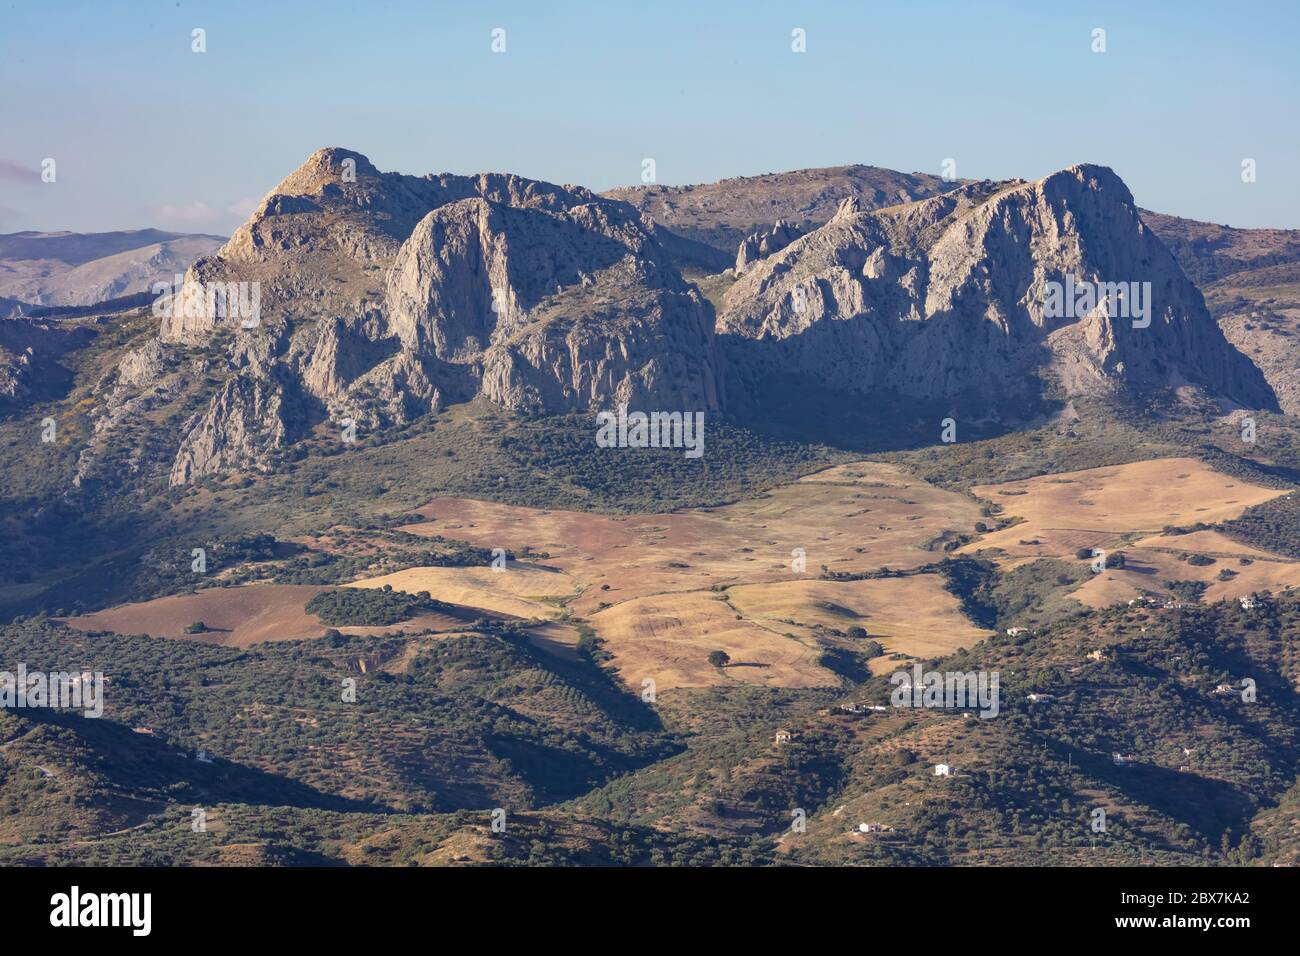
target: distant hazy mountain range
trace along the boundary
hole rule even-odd
[[[0,315],[13,314],[21,303],[33,306],[83,306],[146,291],[151,282],[184,272],[194,260],[215,250],[225,241],[222,237],[199,234],[179,234],[150,229],[101,233],[27,232],[0,235]]]

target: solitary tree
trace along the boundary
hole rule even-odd
[[[709,653],[708,660],[711,665],[719,668],[724,667],[729,663],[730,659],[729,655],[725,652],[720,650],[716,650]]]

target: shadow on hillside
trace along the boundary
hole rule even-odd
[[[833,390],[815,379],[784,372],[774,343],[719,335],[719,349],[725,354],[727,410],[738,424],[769,437],[802,442],[813,442],[852,452],[874,453],[911,450],[941,444],[944,419],[951,418],[956,422],[956,439],[963,443],[992,438],[1038,424],[1062,410],[1065,403],[1045,398],[1038,378],[1029,376],[1016,383],[997,383],[987,394],[959,396],[935,400],[910,397],[886,389],[856,394]]]
[[[1133,800],[1185,824],[1215,843],[1221,840],[1225,831],[1240,828],[1258,809],[1250,797],[1228,782],[1150,764],[1131,763],[1121,767],[1110,766],[1109,781]]]
[[[143,798],[158,798],[206,804],[239,803],[351,812],[389,812],[383,805],[327,794],[301,782],[217,757],[208,762],[197,759],[197,755],[148,733],[139,733],[121,724],[105,719],[92,719],[73,713],[34,709],[21,712],[23,717],[35,723],[56,726],[76,736],[86,748],[82,755],[87,770],[103,778],[105,783],[117,790]],[[59,747],[66,752],[68,746],[61,742]]]

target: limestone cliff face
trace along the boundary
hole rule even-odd
[[[352,315],[361,303],[372,303],[383,287],[383,274],[414,225],[434,206],[475,194],[471,178],[444,175],[419,177],[379,172],[363,154],[330,147],[316,152],[264,198],[252,215],[214,255],[198,259],[186,273],[182,293],[161,318],[160,336],[163,340],[202,345],[218,329],[236,327],[241,323],[210,314],[203,306],[207,290],[228,282],[258,283],[262,318],[313,318],[329,313]]]
[[[282,388],[270,378],[244,374],[226,380],[204,411],[195,415],[186,425],[183,438],[172,469],[171,484],[184,484],[198,475],[238,468],[264,468],[267,464],[271,453],[284,443],[286,429],[283,413],[284,398]]]
[[[1044,368],[1071,395],[1120,386],[1197,386],[1213,394],[1252,407],[1273,407],[1275,399],[1257,369],[1227,343],[1207,312],[1202,297],[1158,239],[1143,225],[1128,189],[1110,169],[1081,164],[1032,183],[972,184],[926,201],[865,213],[848,202],[826,225],[752,266],[728,291],[718,330],[747,357],[852,393],[887,387],[909,396],[938,397],[995,393]],[[1104,301],[1078,315],[1049,309],[1051,282],[1065,287],[1067,280],[1080,283],[1150,283],[1150,326],[1136,328],[1131,318],[1111,315]]]
[[[94,426],[99,448],[165,394],[207,399],[170,442],[172,483],[186,483],[203,474],[270,467],[285,444],[321,422],[353,419],[364,432],[407,423],[442,406],[481,396],[505,408],[550,413],[628,405],[649,410],[721,409],[722,356],[748,389],[766,372],[793,374],[850,394],[882,389],[925,398],[1004,394],[1046,372],[1070,395],[1135,385],[1192,387],[1246,406],[1273,407],[1276,399],[1256,368],[1222,338],[1197,291],[1142,220],[1124,183],[1104,167],[1076,166],[1034,183],[968,183],[929,198],[880,208],[857,194],[845,195],[830,220],[807,234],[781,223],[750,236],[738,252],[739,274],[715,322],[713,308],[673,265],[672,236],[626,203],[508,174],[410,176],[380,172],[360,153],[321,149],[274,189],[224,247],[190,267],[181,292],[160,310],[158,346],[130,353],[113,376]],[[1066,281],[1150,284],[1150,324],[1142,329],[1098,306],[1063,316],[1047,309],[1050,287]],[[240,305],[217,315],[206,305],[215,289]],[[82,465],[87,478],[99,474],[93,448]]]
[[[567,197],[573,205],[523,208],[477,199],[453,203],[432,212],[414,229],[389,276],[386,314],[404,349],[443,363],[473,367],[483,395],[506,407],[555,412],[625,401],[654,408],[711,409],[718,407],[712,356],[712,309],[662,258],[661,250],[631,210],[581,192]]]
[[[335,421],[351,417],[367,430],[407,422],[450,401],[465,401],[480,394],[507,408],[555,412],[601,407],[620,401],[681,410],[718,408],[711,305],[671,265],[655,226],[628,206],[576,187],[561,187],[509,175],[415,177],[380,172],[363,156],[343,149],[320,150],[275,188],[219,251],[194,263],[176,294],[160,305],[159,342],[220,356],[230,375],[207,409],[186,423],[170,479],[181,484],[201,474],[265,465],[274,449],[292,439],[284,425],[284,405]],[[238,300],[239,307],[212,308],[218,294]]]

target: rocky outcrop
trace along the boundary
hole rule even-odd
[[[446,403],[482,396],[507,408],[559,413],[622,402],[684,411],[718,408],[711,305],[673,267],[655,226],[624,203],[605,200],[579,187],[561,187],[509,175],[415,177],[381,173],[361,154],[329,148],[318,152],[268,194],[251,218],[216,254],[194,263],[174,297],[159,305],[160,341],[191,349],[223,349],[231,377],[205,413],[187,422],[171,479],[177,484],[207,472],[264,463],[270,450],[287,439],[277,402],[302,403],[319,418],[351,418],[369,429],[407,422]]]
[[[184,484],[199,475],[214,472],[244,469],[266,469],[271,453],[285,443],[284,397],[282,387],[271,379],[247,375],[238,375],[226,380],[205,411],[197,414],[186,424],[171,475],[171,484]]]
[[[714,309],[674,265],[673,237],[632,206],[582,190],[498,174],[414,177],[380,172],[359,153],[321,149],[274,189],[220,251],[193,264],[175,301],[161,305],[158,347],[128,355],[112,384],[112,401],[123,408],[147,394],[158,371],[194,363],[221,383],[182,427],[169,478],[178,485],[204,474],[271,466],[284,445],[327,420],[351,419],[368,431],[403,424],[450,404],[481,397],[505,408],[546,414],[613,407],[620,403],[651,410],[718,410],[724,405],[720,353],[747,390],[768,373],[799,376],[836,391],[861,394],[881,389],[923,398],[1003,397],[1048,375],[1069,395],[1130,386],[1190,386],[1243,405],[1272,408],[1273,395],[1255,368],[1226,343],[1178,265],[1142,221],[1123,182],[1101,166],[1076,166],[1035,183],[967,183],[913,202],[903,197],[941,189],[927,180],[873,192],[856,179],[797,184],[825,224],[808,233],[791,218],[753,232],[736,252],[739,276],[726,292],[715,335]],[[1066,281],[1151,282],[1151,322],[1141,329],[1095,305],[1076,315],[1056,315],[1047,306],[1050,285]],[[745,188],[736,216],[759,209],[761,196]],[[213,312],[214,289],[239,307]]]
[[[117,381],[120,385],[137,388],[148,388],[156,384],[164,376],[171,349],[159,340],[155,339],[138,348],[128,351],[119,362],[117,368]]]
[[[1226,342],[1209,315],[1199,292],[1140,218],[1127,188],[1110,169],[1082,164],[1033,183],[976,183],[925,201],[878,211],[861,211],[847,204],[824,226],[750,268],[727,292],[718,329],[744,358],[850,393],[884,389],[919,397],[1002,396],[1045,369],[1069,395],[1120,387],[1196,386],[1216,396],[1253,407],[1275,407],[1275,399],[1257,369]],[[1143,328],[1100,303],[1080,314],[1054,315],[1050,290],[1066,283],[1150,283],[1150,323]]]
[[[777,220],[769,230],[752,233],[743,240],[738,247],[734,268],[737,275],[741,275],[749,264],[765,258],[783,249],[796,239],[805,234],[804,230],[783,220]]]
[[[710,409],[718,407],[712,357],[712,310],[698,292],[662,261],[661,252],[640,221],[623,206],[597,200],[583,190],[569,207],[513,207],[476,198],[435,209],[417,226],[390,273],[385,312],[404,349],[446,365],[472,366],[486,398],[509,408],[556,412],[626,401],[655,408]]]
[[[30,403],[62,396],[71,382],[71,373],[59,363],[66,352],[84,347],[95,337],[92,325],[80,323],[62,323],[50,320],[16,317],[0,320],[0,413]]]

